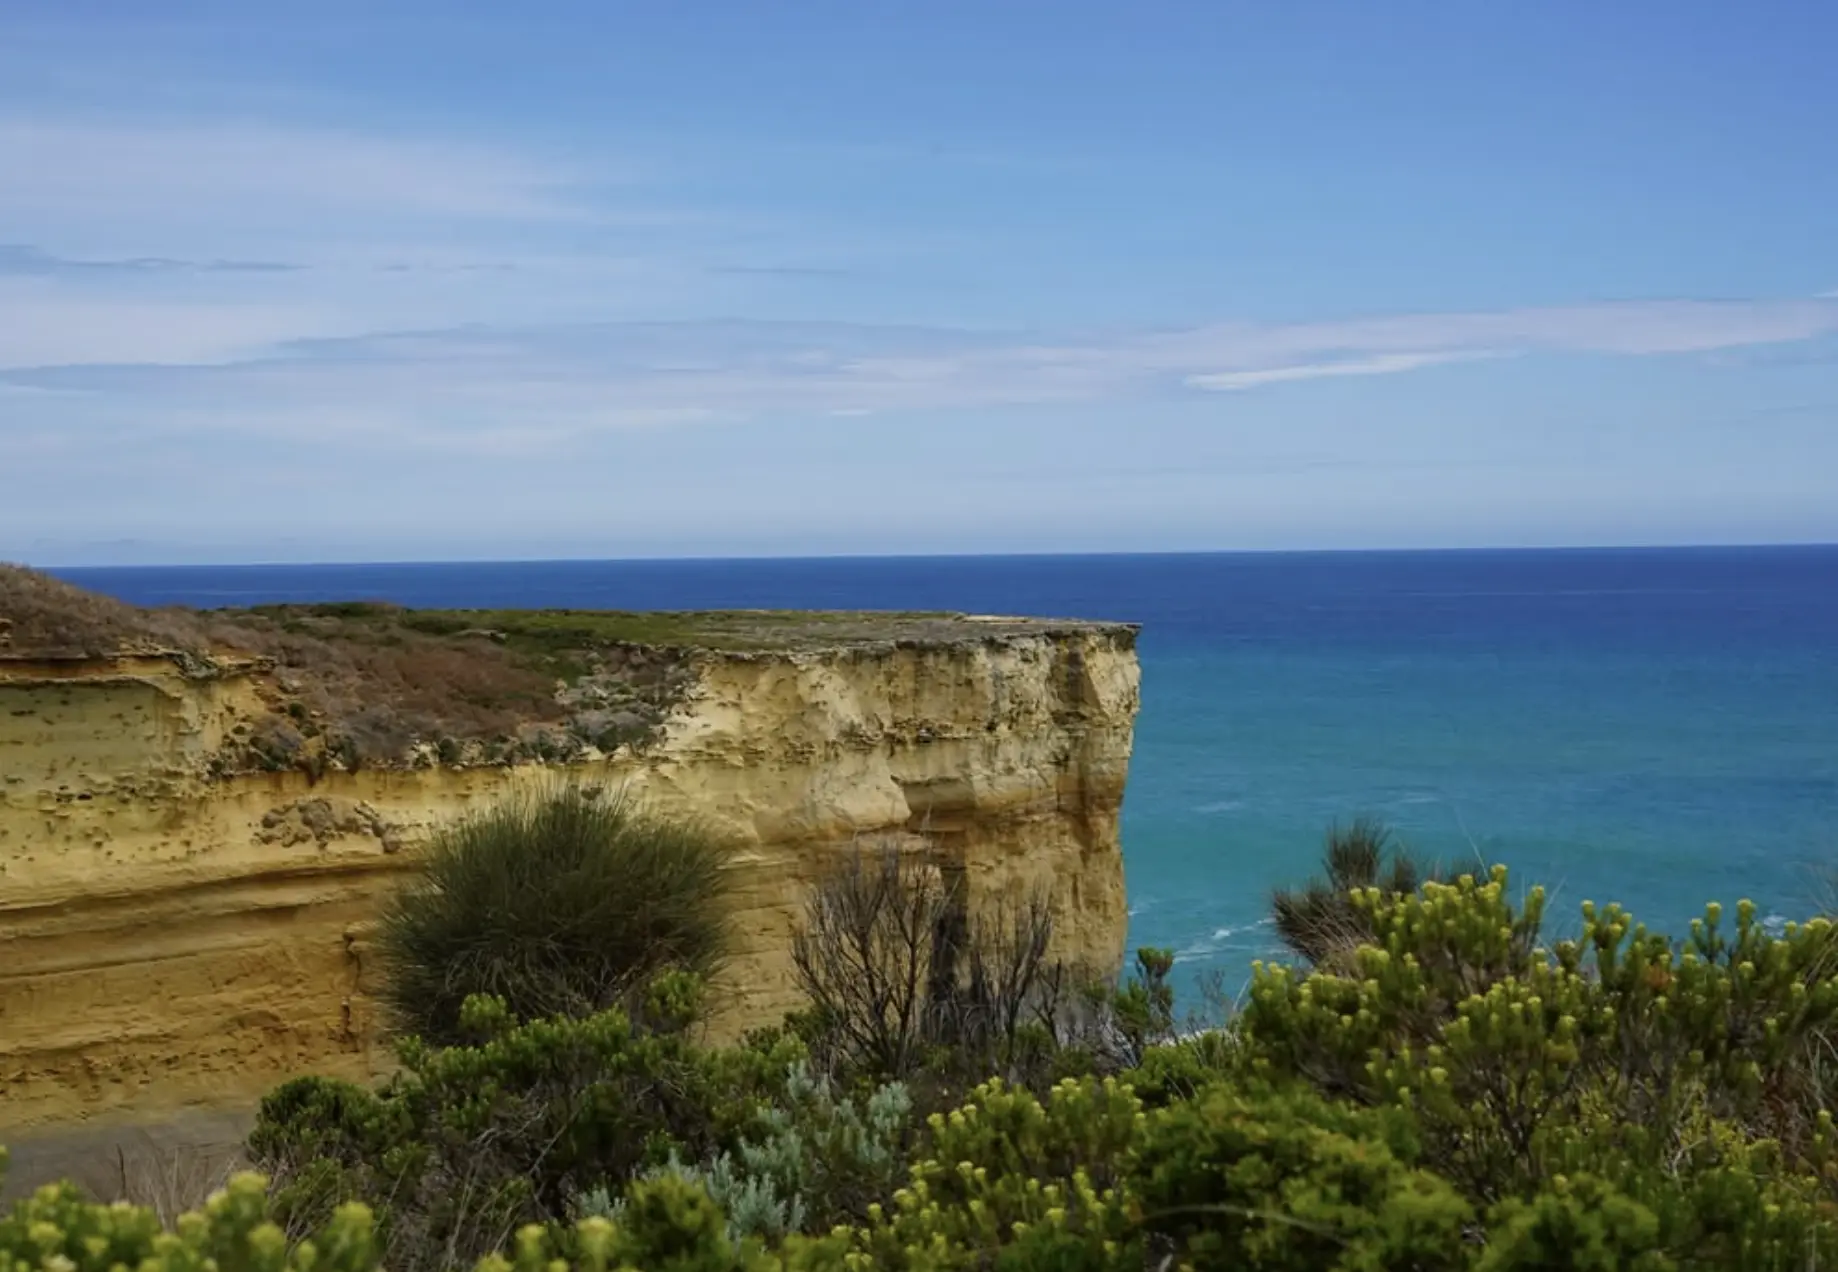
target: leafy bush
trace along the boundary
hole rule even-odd
[[[1618,1181],[1587,1173],[1555,1177],[1535,1195],[1505,1199],[1489,1215],[1488,1244],[1474,1266],[1485,1271],[1542,1269],[1728,1269],[1744,1272],[1781,1272],[1829,1265],[1838,1250],[1830,1204],[1816,1200],[1809,1180],[1791,1183],[1771,1176],[1766,1166],[1739,1159],[1714,1167],[1621,1169]]]
[[[1243,1066],[1243,1049],[1235,1032],[1210,1030],[1147,1047],[1140,1061],[1120,1076],[1129,1083],[1146,1108],[1156,1109],[1193,1098],[1214,1084],[1235,1079]]]
[[[1744,902],[1731,935],[1714,905],[1681,943],[1647,932],[1618,907],[1585,906],[1582,938],[1540,946],[1543,895],[1534,888],[1518,910],[1509,901],[1504,869],[1483,882],[1469,876],[1404,897],[1369,888],[1350,895],[1375,936],[1344,971],[1259,968],[1240,1029],[1250,1069],[1366,1105],[1407,1111],[1424,1144],[1424,1160],[1531,1251],[1517,1267],[1537,1264],[1595,1189],[1652,1241],[1611,1255],[1634,1266],[1781,1267],[1834,1248],[1831,1106],[1838,1094],[1828,1056],[1838,1020],[1838,929],[1822,918],[1770,935]],[[1577,1235],[1579,1252],[1598,1239]]]
[[[675,1153],[687,1161],[711,1158],[734,1145],[780,1088],[801,1048],[786,1035],[771,1035],[755,1046],[711,1050],[691,1043],[684,1028],[701,1007],[697,983],[680,972],[657,981],[641,1014],[615,1009],[587,1018],[516,1023],[500,1000],[474,998],[461,1019],[477,1045],[436,1048],[412,1038],[398,1048],[403,1070],[376,1092],[313,1078],[287,1084],[265,1099],[249,1142],[252,1160],[275,1178],[275,1215],[289,1233],[314,1230],[346,1201],[364,1201],[376,1215],[386,1257],[396,1272],[466,1265],[506,1242],[522,1225],[569,1220],[571,1199],[599,1184],[619,1188]]]
[[[282,1230],[268,1218],[264,1180],[257,1175],[238,1175],[200,1211],[183,1216],[171,1232],[164,1231],[154,1210],[122,1204],[104,1206],[86,1200],[69,1184],[45,1186],[17,1204],[11,1214],[0,1218],[0,1268],[7,1272],[44,1269],[48,1272],[111,1272],[128,1267],[141,1272],[349,1272],[375,1272],[379,1258],[369,1213],[361,1206],[341,1207],[312,1239],[290,1244]],[[4,1174],[5,1154],[0,1148],[0,1174]]]
[[[1583,936],[1546,950],[1537,944],[1544,897],[1534,888],[1518,912],[1507,898],[1503,868],[1487,880],[1425,885],[1420,896],[1394,897],[1370,889],[1353,896],[1376,933],[1348,973],[1259,969],[1241,1030],[1259,1064],[1366,1103],[1409,1102],[1422,1122],[1439,1166],[1480,1195],[1549,1177],[1543,1146],[1558,1129],[1581,1131],[1603,1123],[1652,1140],[1645,1151],[1668,1152],[1696,1110],[1735,1122],[1750,1136],[1775,1138],[1798,1153],[1809,1149],[1832,1090],[1824,1055],[1838,1016],[1834,926],[1821,918],[1770,936],[1741,905],[1734,940],[1724,936],[1715,905],[1680,946],[1634,925],[1620,908],[1585,906]]]
[[[362,1198],[393,1197],[427,1166],[428,1152],[418,1141],[408,1105],[343,1080],[306,1076],[283,1084],[264,1098],[248,1143],[249,1157],[278,1180],[274,1211],[290,1239],[298,1239],[327,1221],[342,1204]]]
[[[476,993],[500,998],[516,1020],[587,1015],[621,1003],[665,969],[682,969],[706,978],[720,967],[730,941],[725,900],[727,844],[695,823],[649,814],[622,796],[563,785],[541,794],[500,803],[441,831],[430,846],[419,881],[391,898],[382,915],[379,942],[385,965],[384,996],[402,1029],[434,1045],[466,1041],[460,1022],[461,1006]]]
[[[153,1210],[121,1204],[103,1205],[85,1200],[69,1185],[50,1185],[17,1204],[11,1214],[0,1218],[0,1272],[366,1272],[404,1266],[383,1256],[369,1208],[357,1202],[341,1207],[326,1226],[308,1239],[292,1243],[269,1216],[265,1179],[243,1173],[198,1211],[183,1215],[171,1231],[163,1230]],[[786,1265],[755,1246],[731,1243],[719,1208],[700,1189],[676,1179],[638,1185],[619,1225],[591,1219],[571,1229],[530,1224],[515,1232],[507,1257],[494,1251],[476,1262],[443,1264],[492,1272],[609,1272],[614,1268],[682,1272],[775,1272]],[[839,1249],[813,1242],[800,1266],[812,1272],[843,1272]]]
[[[829,1078],[813,1075],[802,1059],[792,1065],[782,1094],[761,1113],[755,1128],[732,1152],[723,1152],[707,1165],[686,1165],[674,1158],[660,1174],[674,1174],[701,1185],[726,1212],[733,1237],[782,1238],[794,1232],[824,1233],[839,1225],[864,1221],[871,1205],[890,1196],[905,1168],[904,1151],[912,1102],[902,1083],[883,1084],[862,1103],[838,1093]]]
[[[1401,1121],[1327,1102],[1305,1091],[1258,1093],[1215,1087],[1193,1101],[1178,1103],[1155,1115],[1145,1133],[1137,1169],[1136,1193],[1146,1225],[1179,1248],[1183,1263],[1198,1269],[1281,1269],[1299,1272],[1459,1269],[1467,1264],[1463,1235],[1472,1210],[1447,1182],[1410,1164],[1415,1150]]]
[[[1105,1048],[1115,1067],[1129,1068],[1141,1064],[1151,1050],[1175,1041],[1174,994],[1171,978],[1175,958],[1171,951],[1146,947],[1138,950],[1134,974],[1113,991],[1095,990],[1107,1036]]]
[[[1044,1103],[1031,1092],[995,1080],[976,1090],[964,1108],[929,1119],[930,1143],[890,1208],[874,1207],[855,1241],[876,1268],[944,1269],[988,1266],[1141,1269],[1143,1253],[1123,1185],[1130,1152],[1143,1128],[1142,1108],[1128,1087],[1113,1080],[1082,1079],[1056,1084]]]

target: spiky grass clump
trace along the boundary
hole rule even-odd
[[[1277,933],[1289,949],[1312,965],[1332,964],[1371,940],[1370,919],[1353,906],[1349,893],[1375,886],[1388,895],[1408,895],[1441,876],[1434,867],[1426,866],[1396,846],[1388,827],[1372,818],[1359,818],[1346,827],[1336,826],[1329,831],[1324,848],[1321,875],[1298,889],[1280,889],[1272,897],[1272,916]]]
[[[510,799],[443,829],[430,845],[421,877],[386,903],[379,934],[387,974],[384,996],[399,1028],[438,1045],[462,1041],[461,1006],[474,993],[500,996],[517,1020],[586,1015],[624,1002],[665,969],[682,969],[707,977],[718,970],[729,947],[725,868],[730,848],[721,836],[692,821],[654,814],[620,794],[566,785]]]

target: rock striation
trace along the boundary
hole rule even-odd
[[[758,616],[744,623],[658,626],[660,645],[623,637],[555,682],[554,729],[585,720],[566,741],[500,747],[472,738],[411,738],[397,763],[359,763],[318,745],[311,669],[232,651],[49,652],[16,643],[0,648],[0,1137],[246,1109],[283,1078],[309,1071],[363,1079],[387,1070],[391,1057],[378,1012],[371,926],[378,898],[398,881],[433,826],[556,772],[625,786],[660,807],[686,809],[722,824],[745,847],[733,864],[740,952],[719,994],[715,1031],[731,1035],[796,1006],[788,942],[811,879],[860,836],[926,835],[983,897],[1046,884],[1054,900],[1060,955],[1103,967],[1120,963],[1127,920],[1118,827],[1140,687],[1133,626],[953,616]],[[482,618],[453,637],[496,648],[521,638]]]

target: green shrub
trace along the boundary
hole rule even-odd
[[[477,1272],[567,1272],[572,1266],[593,1272],[620,1269],[648,1272],[769,1272],[783,1265],[754,1242],[732,1240],[724,1212],[698,1184],[673,1176],[649,1179],[634,1185],[616,1220],[588,1219],[572,1230],[532,1225],[518,1233],[513,1259],[489,1257],[479,1264]]]
[[[1305,1091],[1259,1092],[1213,1087],[1192,1101],[1178,1103],[1150,1118],[1136,1165],[1135,1191],[1146,1228],[1174,1244],[1183,1263],[1198,1269],[1280,1269],[1301,1272],[1459,1269],[1468,1262],[1463,1235],[1472,1210],[1447,1182],[1410,1164],[1416,1150],[1403,1120],[1329,1103]]]
[[[512,799],[449,826],[434,837],[418,881],[392,898],[382,914],[379,942],[385,969],[383,995],[402,1031],[436,1044],[466,1041],[459,1019],[462,1005],[475,993],[500,998],[517,1020],[588,1014],[622,1003],[660,972],[675,967],[706,978],[719,967],[729,945],[724,840],[694,823],[650,814],[621,796],[564,785],[541,794]]]
[[[1773,1178],[1773,1166],[1740,1149],[1717,1165],[1692,1164],[1682,1169],[1621,1164],[1616,1179],[1585,1173],[1556,1177],[1532,1198],[1510,1198],[1496,1205],[1489,1217],[1486,1249],[1478,1254],[1475,1266],[1482,1272],[1621,1270],[1728,1269],[1732,1272],[1789,1272],[1830,1266],[1838,1251],[1832,1208],[1810,1181]]]
[[[307,1077],[288,1081],[264,1098],[247,1144],[249,1158],[282,1183],[274,1197],[273,1214],[290,1238],[298,1238],[327,1222],[341,1204],[363,1198],[394,1198],[426,1167],[428,1151],[416,1138],[410,1110],[404,1103],[383,1098],[367,1088],[337,1079]]]
[[[1208,1087],[1237,1076],[1243,1067],[1243,1049],[1235,1032],[1224,1030],[1212,1030],[1146,1048],[1140,1062],[1120,1075],[1131,1086],[1146,1108],[1155,1109],[1193,1098]]]
[[[1682,942],[1647,932],[1618,907],[1584,906],[1581,938],[1539,945],[1544,896],[1535,888],[1516,909],[1498,869],[1488,879],[1426,884],[1416,896],[1361,889],[1349,898],[1372,932],[1372,943],[1332,969],[1259,969],[1239,1030],[1249,1070],[1410,1117],[1424,1148],[1422,1163],[1448,1178],[1486,1217],[1485,1267],[1780,1268],[1818,1266],[1838,1257],[1832,1044],[1838,1025],[1838,929],[1822,918],[1769,934],[1745,901],[1730,932],[1714,904]]]
[[[871,1205],[889,1198],[906,1168],[905,1149],[913,1101],[901,1083],[883,1084],[862,1102],[838,1093],[829,1078],[813,1075],[802,1059],[792,1065],[781,1096],[761,1113],[754,1128],[732,1152],[723,1152],[707,1165],[686,1165],[674,1158],[665,1171],[701,1184],[726,1213],[733,1237],[781,1238],[795,1232],[825,1234],[837,1226],[865,1221]]]
[[[1137,950],[1135,972],[1113,991],[1099,991],[1100,1016],[1110,1036],[1107,1049],[1115,1067],[1127,1068],[1139,1065],[1151,1049],[1174,1041],[1174,990],[1170,979],[1175,962],[1172,951],[1146,947]]]
[[[362,1206],[341,1207],[312,1238],[293,1243],[267,1215],[264,1179],[248,1174],[237,1176],[200,1211],[182,1216],[172,1232],[165,1232],[152,1209],[121,1204],[104,1206],[86,1200],[69,1184],[45,1186],[15,1205],[11,1213],[0,1218],[0,1272],[117,1272],[121,1269],[156,1272],[376,1272],[379,1253],[368,1212]],[[4,1175],[5,1153],[0,1148],[0,1175]]]
[[[1257,967],[1240,1027],[1252,1068],[1277,1078],[1303,1078],[1327,1096],[1347,1096],[1363,1104],[1412,1101],[1432,1144],[1431,1161],[1472,1194],[1491,1200],[1496,1183],[1516,1187],[1534,1129],[1576,1090],[1576,1036],[1601,1027],[1601,1012],[1576,1000],[1585,989],[1536,947],[1543,895],[1534,889],[1523,912],[1515,912],[1506,894],[1503,870],[1484,884],[1467,875],[1450,885],[1427,884],[1420,895],[1399,896],[1371,888],[1350,895],[1377,943],[1359,949],[1344,970]]]
[[[255,1164],[273,1174],[275,1214],[289,1232],[312,1231],[345,1201],[365,1201],[375,1214],[388,1261],[395,1272],[467,1266],[531,1223],[562,1223],[574,1217],[569,1202],[600,1184],[617,1189],[676,1154],[684,1160],[708,1160],[735,1146],[781,1089],[801,1046],[786,1035],[765,1035],[758,1046],[709,1050],[691,1042],[685,1028],[701,1006],[696,981],[677,972],[655,983],[641,1012],[611,1010],[587,1018],[516,1022],[501,1001],[475,997],[462,1014],[463,1028],[479,1040],[473,1045],[440,1048],[410,1038],[398,1048],[403,1070],[376,1092],[313,1079],[287,1084],[264,1100],[249,1145]]]
[[[1743,1272],[1781,1272],[1830,1266],[1838,1251],[1833,1209],[1811,1180],[1780,1177],[1766,1152],[1740,1149],[1718,1164],[1688,1163],[1675,1170],[1664,1164],[1611,1163],[1612,1178],[1586,1172],[1557,1176],[1530,1198],[1506,1198],[1489,1213],[1487,1248],[1476,1264],[1487,1272],[1506,1269],[1728,1269]]]
[[[1552,1188],[1523,1203],[1515,1199],[1499,1208],[1487,1248],[1476,1263],[1478,1272],[1660,1272],[1677,1266],[1660,1252],[1660,1225],[1653,1212],[1591,1176],[1554,1181]]]
[[[1130,1154],[1143,1125],[1141,1106],[1126,1085],[1087,1078],[1058,1083],[1044,1103],[1029,1091],[993,1081],[978,1089],[963,1108],[929,1119],[929,1142],[891,1206],[874,1208],[855,1240],[874,1268],[931,1269],[986,1267],[1141,1268],[1143,1256],[1122,1185]]]
[[[71,1185],[47,1185],[0,1217],[0,1272],[316,1272],[392,1272],[404,1265],[384,1256],[368,1207],[357,1203],[342,1206],[323,1229],[292,1243],[268,1214],[266,1182],[260,1175],[242,1174],[196,1212],[182,1215],[171,1231],[163,1231],[153,1210],[121,1204],[103,1205],[83,1199]],[[720,1209],[699,1188],[680,1180],[659,1180],[638,1185],[618,1224],[592,1219],[574,1227],[528,1224],[512,1234],[505,1253],[493,1252],[479,1260],[435,1259],[431,1251],[417,1250],[415,1264],[496,1272],[603,1272],[779,1272],[787,1264],[755,1245],[729,1241]],[[839,1243],[818,1241],[807,1244],[794,1266],[806,1272],[845,1272]]]

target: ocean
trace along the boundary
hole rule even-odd
[[[226,605],[332,599],[385,599],[413,606],[498,607],[939,609],[1141,622],[1143,701],[1122,825],[1134,944],[1173,947],[1189,990],[1199,975],[1241,985],[1253,959],[1277,953],[1266,916],[1270,891],[1310,875],[1329,824],[1365,814],[1383,818],[1412,850],[1445,863],[1506,862],[1516,888],[1544,884],[1553,928],[1574,931],[1582,901],[1619,901],[1649,925],[1678,932],[1710,900],[1752,899],[1773,924],[1812,913],[1837,886],[1838,796],[1838,547],[1707,549],[1415,552],[130,568],[59,570],[72,581],[141,604]]]

